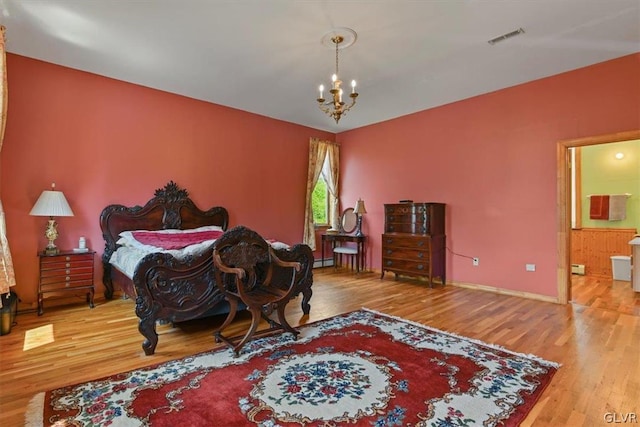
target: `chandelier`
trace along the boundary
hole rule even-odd
[[[334,119],[337,124],[342,116],[355,105],[358,94],[355,90],[356,84],[355,80],[351,80],[351,91],[348,96],[352,99],[348,106],[343,100],[343,95],[342,82],[339,77],[339,54],[340,44],[344,42],[345,38],[341,35],[333,35],[330,39],[335,45],[335,72],[332,76],[332,83],[328,98],[330,99],[324,99],[324,85],[319,85],[319,96],[317,100],[319,108]],[[347,44],[345,48],[351,44]]]

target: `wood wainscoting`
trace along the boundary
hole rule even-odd
[[[631,255],[632,249],[628,242],[633,239],[633,236],[637,233],[637,229],[595,228],[583,228],[571,230],[571,264],[585,264],[585,275],[612,277],[612,269],[611,256],[618,255]]]

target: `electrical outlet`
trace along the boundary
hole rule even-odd
[[[534,264],[526,264],[525,267],[526,271],[530,271],[532,272],[536,271],[536,265]]]
[[[475,257],[473,258],[472,259],[473,266],[479,266],[479,258]]]

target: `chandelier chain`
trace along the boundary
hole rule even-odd
[[[339,60],[338,62],[339,51],[338,47],[340,42],[341,42],[341,38],[342,37],[338,36],[333,39],[336,47],[335,54],[335,63],[336,75],[339,75]]]

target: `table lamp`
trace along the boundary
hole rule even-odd
[[[54,255],[60,253],[54,242],[58,235],[57,226],[54,217],[63,216],[72,216],[74,215],[63,193],[59,191],[55,191],[55,183],[52,183],[52,189],[43,191],[30,212],[31,216],[48,216],[49,218],[47,227],[45,231],[45,236],[49,242],[45,250],[46,255]]]
[[[367,213],[363,199],[359,199],[356,203],[355,207],[354,212],[357,216],[357,226],[355,236],[361,237],[363,234],[361,229],[362,223],[362,215]]]

